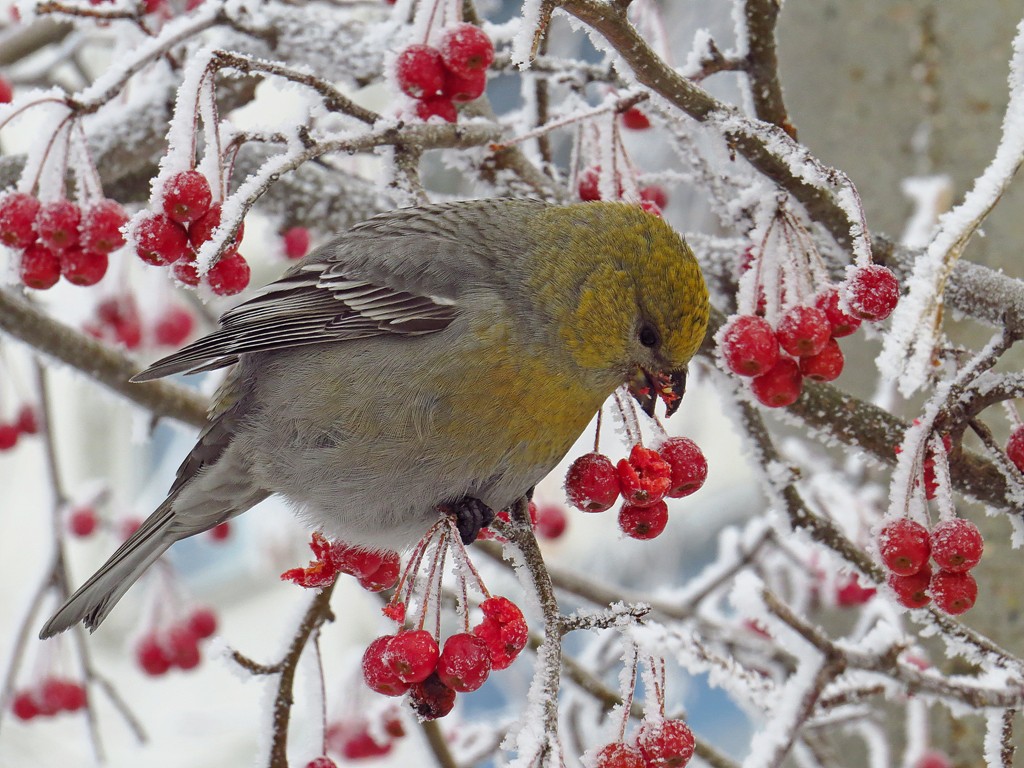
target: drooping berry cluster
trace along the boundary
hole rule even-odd
[[[281,578],[307,588],[323,588],[333,583],[339,573],[344,573],[355,577],[363,588],[375,593],[394,586],[398,580],[400,569],[400,559],[396,552],[370,550],[352,546],[342,542],[331,542],[319,533],[313,533],[310,546],[315,558],[307,567],[288,570],[281,574]]]
[[[33,687],[16,692],[12,700],[12,713],[20,720],[27,721],[39,717],[49,717],[65,712],[77,712],[87,705],[87,694],[84,684],[59,677],[48,676]]]
[[[0,243],[20,252],[19,274],[24,286],[39,290],[51,288],[62,276],[70,283],[80,286],[90,286],[99,282],[106,273],[109,261],[108,255],[125,244],[121,230],[128,218],[119,203],[109,199],[101,199],[83,208],[65,198],[43,203],[31,194],[13,192],[0,196]]]
[[[681,720],[646,720],[632,742],[621,741],[610,743],[599,749],[593,759],[594,768],[683,768],[691,760],[695,747],[695,739],[689,727]]]
[[[140,639],[135,649],[136,661],[145,673],[152,676],[161,676],[176,667],[182,670],[189,670],[198,666],[201,660],[199,641],[210,637],[216,632],[217,620],[213,611],[207,608],[196,608],[188,617],[174,623],[165,629],[150,631]]]
[[[141,260],[153,266],[172,266],[173,275],[185,285],[198,286],[200,279],[196,264],[196,253],[201,246],[212,238],[214,231],[221,225],[222,204],[213,201],[210,183],[204,175],[195,169],[176,173],[169,177],[161,189],[160,210],[147,212],[134,224],[133,233],[135,251]],[[216,294],[225,296],[239,293],[248,285],[251,273],[248,263],[238,251],[244,232],[244,224],[240,224],[234,238],[205,276],[205,281]]]
[[[95,307],[93,316],[83,324],[83,330],[94,338],[132,350],[139,348],[144,342],[155,346],[178,347],[194,333],[195,321],[191,312],[182,306],[173,304],[163,308],[153,324],[144,323],[135,296],[126,293],[112,296],[102,300]]]
[[[889,571],[888,582],[902,605],[911,608],[921,608],[933,601],[940,610],[953,615],[964,613],[974,605],[977,595],[977,583],[969,572],[980,561],[983,551],[983,539],[977,527],[968,520],[956,518],[940,522],[930,533],[923,525],[908,518],[900,518],[885,525],[879,534],[878,543],[881,559]],[[929,558],[939,567],[934,573]]]
[[[438,48],[423,44],[410,45],[397,56],[396,77],[399,88],[407,95],[416,100],[415,114],[423,121],[437,115],[449,123],[457,120],[456,103],[472,101],[482,95],[486,87],[486,72],[494,58],[494,47],[489,37],[477,26],[467,23],[460,23],[444,31]]]
[[[355,760],[382,756],[391,752],[396,741],[405,736],[405,728],[397,713],[393,712],[385,717],[382,724],[384,728],[371,730],[369,721],[363,717],[329,723],[326,730],[325,739],[328,750],[339,755],[348,760]]]
[[[565,488],[569,502],[584,512],[602,512],[611,508],[621,494],[624,502],[618,516],[620,529],[628,536],[639,539],[653,539],[664,531],[668,520],[668,508],[664,498],[681,498],[696,492],[704,483],[707,476],[707,461],[697,445],[687,438],[675,437],[667,439],[657,450],[648,449],[638,443],[633,446],[629,458],[622,458],[616,466],[606,455],[595,452],[586,454],[573,461],[566,475]]]
[[[449,635],[441,648],[436,638],[425,629],[401,630],[396,634],[379,637],[370,644],[364,654],[362,667],[366,684],[374,691],[389,696],[400,696],[408,692],[414,708],[423,719],[436,719],[449,713],[454,705],[456,694],[475,691],[483,685],[492,670],[500,670],[509,667],[525,646],[528,638],[528,627],[521,611],[510,599],[493,595],[480,603],[484,618],[469,631]]]
[[[39,430],[38,418],[35,407],[28,403],[23,403],[10,420],[0,420],[0,452],[11,450],[15,447],[22,436],[28,436],[37,434]]]
[[[819,381],[832,381],[841,374],[845,361],[837,339],[853,334],[864,320],[875,322],[885,319],[895,308],[899,295],[898,283],[892,272],[883,266],[869,265],[855,269],[842,287],[829,287],[818,294],[813,304],[794,304],[783,311],[775,326],[759,314],[741,314],[732,317],[721,330],[718,338],[720,351],[726,367],[735,374],[751,379],[750,387],[757,400],[768,407],[786,407],[799,398],[804,378]],[[852,314],[842,308],[841,294]]]

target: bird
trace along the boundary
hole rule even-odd
[[[416,543],[441,514],[454,515],[462,541],[470,543],[495,514],[525,495],[560,462],[609,396],[624,384],[647,414],[662,400],[669,415],[680,405],[688,363],[705,337],[709,314],[708,291],[696,257],[681,236],[664,220],[628,202],[549,203],[529,199],[497,198],[427,204],[386,212],[356,225],[309,254],[279,278],[220,316],[220,328],[155,363],[131,380],[139,382],[231,366],[195,445],[178,470],[165,501],[45,623],[39,636],[50,637],[80,622],[93,632],[128,589],[174,542],[205,531],[240,514],[275,493],[292,503],[300,519],[325,535],[357,547],[403,551]]]

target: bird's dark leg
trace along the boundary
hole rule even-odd
[[[457,501],[440,505],[441,511],[454,517],[463,544],[469,545],[475,541],[481,529],[488,526],[493,520],[495,516],[495,512],[480,500],[472,497],[465,497]]]

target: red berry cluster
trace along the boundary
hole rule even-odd
[[[598,165],[584,169],[579,175],[577,183],[577,191],[581,201],[597,201],[602,199],[599,187],[602,166]],[[662,187],[656,184],[651,184],[639,188],[640,206],[643,210],[660,217],[668,201],[667,193]],[[617,196],[621,197],[625,191],[621,181],[616,179]]]
[[[61,276],[74,285],[90,286],[99,282],[107,272],[108,254],[125,244],[121,229],[128,220],[123,208],[114,200],[102,199],[83,209],[71,201],[64,199],[43,203],[28,193],[9,193],[0,197],[0,243],[20,252],[19,273],[23,284],[34,289],[48,289],[57,283]]]
[[[895,592],[900,603],[909,608],[922,608],[934,600],[940,610],[953,615],[962,614],[974,605],[977,595],[977,583],[969,572],[980,561],[983,550],[983,538],[977,527],[968,520],[957,518],[941,522],[929,533],[923,525],[907,518],[900,518],[886,525],[879,534],[878,543],[882,561],[889,571],[888,584]],[[939,567],[933,573],[929,558]]]
[[[645,721],[636,736],[635,743],[615,742],[606,745],[598,751],[593,761],[594,768],[682,768],[691,760],[695,747],[695,739],[689,727],[682,720]]]
[[[84,323],[83,330],[95,338],[109,343],[121,345],[130,350],[138,349],[144,341],[160,346],[179,347],[194,333],[195,321],[191,312],[179,305],[171,305],[163,309],[160,315],[150,327],[145,325],[134,296],[130,294],[120,294],[102,300],[96,305],[93,317]]]
[[[168,672],[173,666],[186,671],[197,667],[201,660],[199,641],[207,638],[215,633],[217,626],[216,615],[209,608],[197,608],[187,618],[172,625],[168,629],[161,631],[152,631],[143,636],[136,647],[136,660],[145,673],[152,676],[159,676]]]
[[[471,631],[451,635],[445,640],[443,648],[439,648],[437,639],[426,630],[401,630],[397,634],[379,637],[370,644],[364,654],[362,664],[365,682],[373,691],[389,696],[401,696],[408,692],[414,707],[422,719],[435,719],[445,716],[454,706],[456,693],[472,692],[482,686],[492,670],[506,669],[512,663],[525,646],[528,638],[528,628],[521,610],[507,598],[496,596],[486,598],[481,605],[484,617]]]
[[[40,716],[53,716],[63,712],[74,712],[83,709],[88,701],[85,686],[81,683],[56,677],[47,677],[33,688],[16,692],[12,701],[12,713],[20,720],[27,721]]]
[[[898,283],[890,270],[877,264],[857,268],[841,289],[830,287],[818,295],[813,306],[798,304],[787,309],[774,328],[765,318],[758,315],[735,315],[724,327],[719,336],[721,353],[727,368],[737,375],[751,378],[751,390],[759,402],[769,407],[785,407],[796,401],[800,394],[804,377],[817,381],[832,381],[842,373],[844,358],[837,339],[853,334],[864,320],[876,322],[888,317],[896,305],[899,296]],[[844,290],[847,303],[854,314],[849,314],[840,307],[840,290]]]
[[[350,760],[362,759],[382,756],[391,752],[395,742],[405,736],[405,729],[401,721],[394,713],[383,721],[383,741],[371,734],[368,721],[361,718],[355,720],[331,723],[326,729],[325,738],[328,750]]]
[[[394,586],[398,580],[400,569],[400,558],[396,552],[367,550],[340,542],[331,542],[318,533],[313,533],[310,545],[315,557],[307,567],[291,569],[281,574],[281,578],[307,588],[323,588],[333,583],[339,573],[345,573],[356,577],[362,587],[372,592],[379,592]]]
[[[25,403],[20,407],[12,420],[8,421],[0,421],[0,453],[13,449],[17,444],[21,436],[38,434],[39,428],[35,406]]]
[[[138,221],[134,229],[134,243],[137,254],[142,261],[153,266],[171,266],[175,277],[186,285],[197,286],[200,280],[196,265],[196,251],[210,239],[221,222],[221,204],[213,202],[210,184],[204,175],[195,169],[176,173],[168,178],[162,189],[161,212],[149,212]],[[217,295],[233,295],[243,291],[250,281],[250,268],[244,257],[238,251],[245,225],[240,225],[233,241],[205,276],[206,282]]]
[[[494,59],[494,47],[489,37],[478,27],[469,23],[461,23],[444,31],[439,48],[423,44],[410,45],[400,53],[397,60],[396,75],[399,88],[407,95],[417,100],[416,115],[423,121],[437,115],[449,123],[458,120],[455,103],[472,101],[482,95],[486,87],[486,71]]]
[[[698,446],[689,438],[674,437],[665,441],[657,451],[635,444],[628,459],[623,458],[615,466],[608,457],[596,452],[586,454],[573,461],[566,475],[565,488],[570,504],[585,512],[603,512],[610,508],[621,494],[624,501],[618,516],[620,529],[628,536],[639,539],[651,539],[661,534],[667,525],[668,511],[664,498],[681,498],[696,492],[704,483],[707,476],[707,461]]]

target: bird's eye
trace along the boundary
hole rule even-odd
[[[646,347],[651,348],[655,347],[658,344],[659,338],[657,331],[649,324],[644,324],[639,331],[639,339],[641,344]]]

